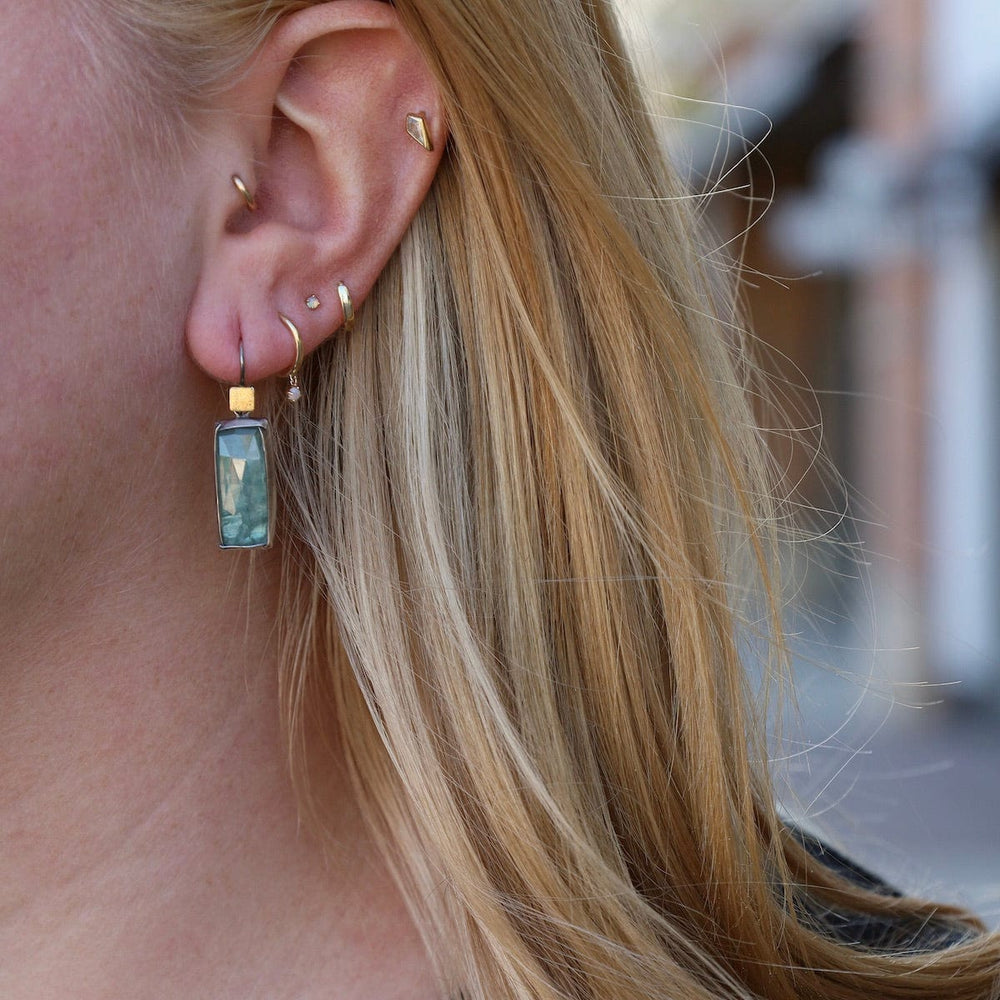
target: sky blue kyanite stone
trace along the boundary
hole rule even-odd
[[[216,478],[219,513],[220,543],[223,547],[258,547],[270,544],[270,495],[264,434],[267,426],[262,422],[248,425],[241,421],[232,421],[233,426],[222,424],[216,429]]]

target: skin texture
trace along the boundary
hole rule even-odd
[[[386,872],[363,832],[345,784],[337,853],[327,861],[299,830],[277,725],[277,661],[273,630],[278,552],[256,555],[250,588],[248,558],[216,549],[211,439],[213,422],[228,417],[218,380],[234,377],[239,337],[244,336],[252,378],[260,381],[289,367],[294,347],[275,317],[278,309],[296,317],[309,350],[337,328],[335,282],[346,276],[359,307],[432,180],[437,160],[397,133],[396,104],[435,108],[428,79],[387,5],[345,0],[290,17],[174,161],[157,154],[120,103],[128,54],[74,30],[72,7],[59,0],[37,0],[0,10],[0,149],[0,402],[4,431],[0,438],[0,663],[4,695],[0,702],[0,994],[8,1000],[71,996],[84,1000],[133,997],[430,998],[439,995],[418,937]],[[335,156],[330,139],[346,127],[316,112],[330,95],[368,111],[368,136],[359,165]],[[263,208],[251,221],[228,178],[236,171],[257,187]],[[400,68],[380,92],[362,72],[374,52]],[[315,55],[308,72],[289,71],[302,51]],[[325,305],[312,315],[300,303],[312,291]],[[336,206],[350,195],[357,208],[345,221]]]

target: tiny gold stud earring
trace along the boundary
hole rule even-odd
[[[349,290],[345,283],[339,282],[337,288],[338,294],[342,307],[344,319],[343,324],[343,328],[345,332],[350,333],[353,327],[355,317],[353,305]]]
[[[294,364],[287,374],[289,385],[286,392],[286,396],[289,401],[294,403],[300,401],[302,394],[299,379],[299,374],[303,353],[302,343],[299,331],[293,321],[283,314],[279,313],[279,318],[291,335],[295,343],[296,355]]]
[[[319,309],[321,302],[318,296],[312,293],[305,301],[306,308],[312,311]]]
[[[254,212],[257,208],[257,203],[255,197],[249,190],[247,186],[239,175],[233,174],[230,179],[237,190],[243,197],[249,211]]]
[[[433,145],[429,135],[425,118],[422,114],[408,114],[406,117],[406,130],[409,136],[422,146],[426,151],[433,151]]]

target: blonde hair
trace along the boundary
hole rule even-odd
[[[433,189],[348,336],[335,336],[309,360],[304,403],[281,429],[288,533],[283,709],[304,810],[322,831],[324,749],[335,743],[445,978],[471,1000],[791,998],[983,998],[996,995],[998,943],[956,910],[878,894],[847,882],[813,859],[775,814],[761,718],[750,699],[739,648],[742,627],[765,632],[781,660],[781,591],[772,567],[780,512],[763,440],[750,409],[746,351],[706,279],[685,191],[664,164],[608,5],[596,0],[397,0],[396,7],[439,80],[451,127],[450,144]],[[273,0],[138,0],[120,4],[118,24],[156,53],[144,70],[190,104],[239,65],[277,18],[308,3]],[[822,929],[825,912],[889,916],[900,935],[885,951],[847,946]],[[967,936],[955,947],[919,951],[919,927],[937,916],[966,920]]]

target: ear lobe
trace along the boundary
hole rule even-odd
[[[225,175],[228,214],[219,211],[206,221],[205,260],[186,329],[190,355],[207,373],[220,380],[236,380],[239,370],[239,343],[243,342],[248,382],[289,370],[296,348],[278,314],[288,315],[300,330],[306,354],[340,327],[344,318],[337,284],[345,283],[357,311],[402,238],[434,178],[447,136],[438,88],[422,55],[403,28],[393,6],[380,0],[334,0],[290,14],[278,23],[255,60],[225,97],[236,124],[223,146],[254,196],[257,208],[252,212]],[[414,139],[406,118],[415,114],[424,118],[432,151]],[[255,189],[249,174],[256,158]]]

